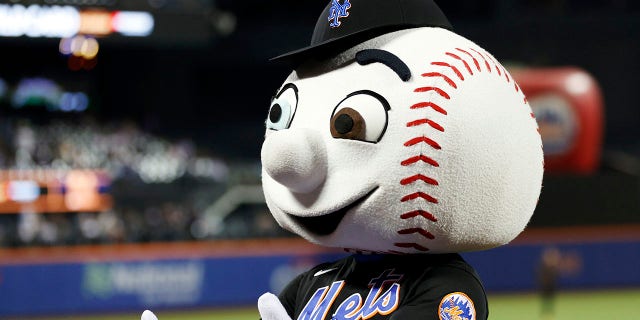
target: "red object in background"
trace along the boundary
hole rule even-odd
[[[564,172],[584,174],[593,173],[599,166],[602,147],[603,133],[603,102],[600,88],[596,80],[584,70],[573,67],[562,67],[560,68],[528,68],[512,70],[512,74],[526,95],[536,117],[542,137],[545,156],[545,171],[550,172]]]

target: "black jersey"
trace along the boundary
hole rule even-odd
[[[353,255],[332,263],[321,264],[295,278],[278,297],[293,320],[363,319],[422,320],[487,320],[488,310],[484,288],[475,270],[457,254],[441,254],[434,255]]]

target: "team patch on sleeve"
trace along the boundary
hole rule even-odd
[[[476,314],[473,302],[467,295],[461,292],[453,292],[455,293],[450,293],[443,297],[440,303],[438,312],[440,320],[476,320]]]

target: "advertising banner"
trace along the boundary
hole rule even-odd
[[[286,255],[286,247],[275,253],[248,250],[246,246],[236,254],[184,257],[131,259],[132,252],[120,250],[122,256],[115,255],[108,259],[77,261],[59,261],[53,256],[48,264],[45,257],[38,262],[4,263],[0,259],[0,316],[70,314],[171,309],[246,306],[255,305],[258,297],[266,291],[278,293],[293,277],[319,263],[342,258],[345,254],[337,252],[302,252],[297,249]],[[640,262],[640,241],[612,241],[583,243],[549,244],[515,244],[491,250],[464,254],[465,259],[476,268],[489,292],[536,291],[543,268],[552,267],[559,289],[587,289],[640,286],[640,274],[636,271]]]

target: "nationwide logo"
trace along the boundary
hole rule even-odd
[[[336,311],[331,318],[333,320],[345,320],[368,319],[376,315],[387,315],[396,310],[399,304],[400,285],[396,282],[402,278],[403,275],[393,274],[394,269],[385,270],[380,276],[371,280],[369,284],[370,289],[368,295],[363,299],[360,293],[354,293],[347,298],[338,306]],[[297,320],[323,320],[325,318],[345,284],[344,280],[334,282],[330,285],[317,289],[300,314]],[[388,284],[390,285],[383,293],[384,287]]]
[[[205,272],[204,264],[200,262],[183,261],[167,262],[162,262],[89,264],[84,266],[83,285],[84,293],[108,301],[112,299],[135,296],[142,302],[148,305],[156,305],[161,304],[170,305],[195,303],[200,299]]]
[[[330,22],[330,26],[334,28],[341,26],[340,18],[345,18],[349,16],[348,10],[351,8],[351,4],[348,0],[344,0],[344,4],[339,4],[339,0],[332,0],[331,9],[330,7],[328,21]]]

